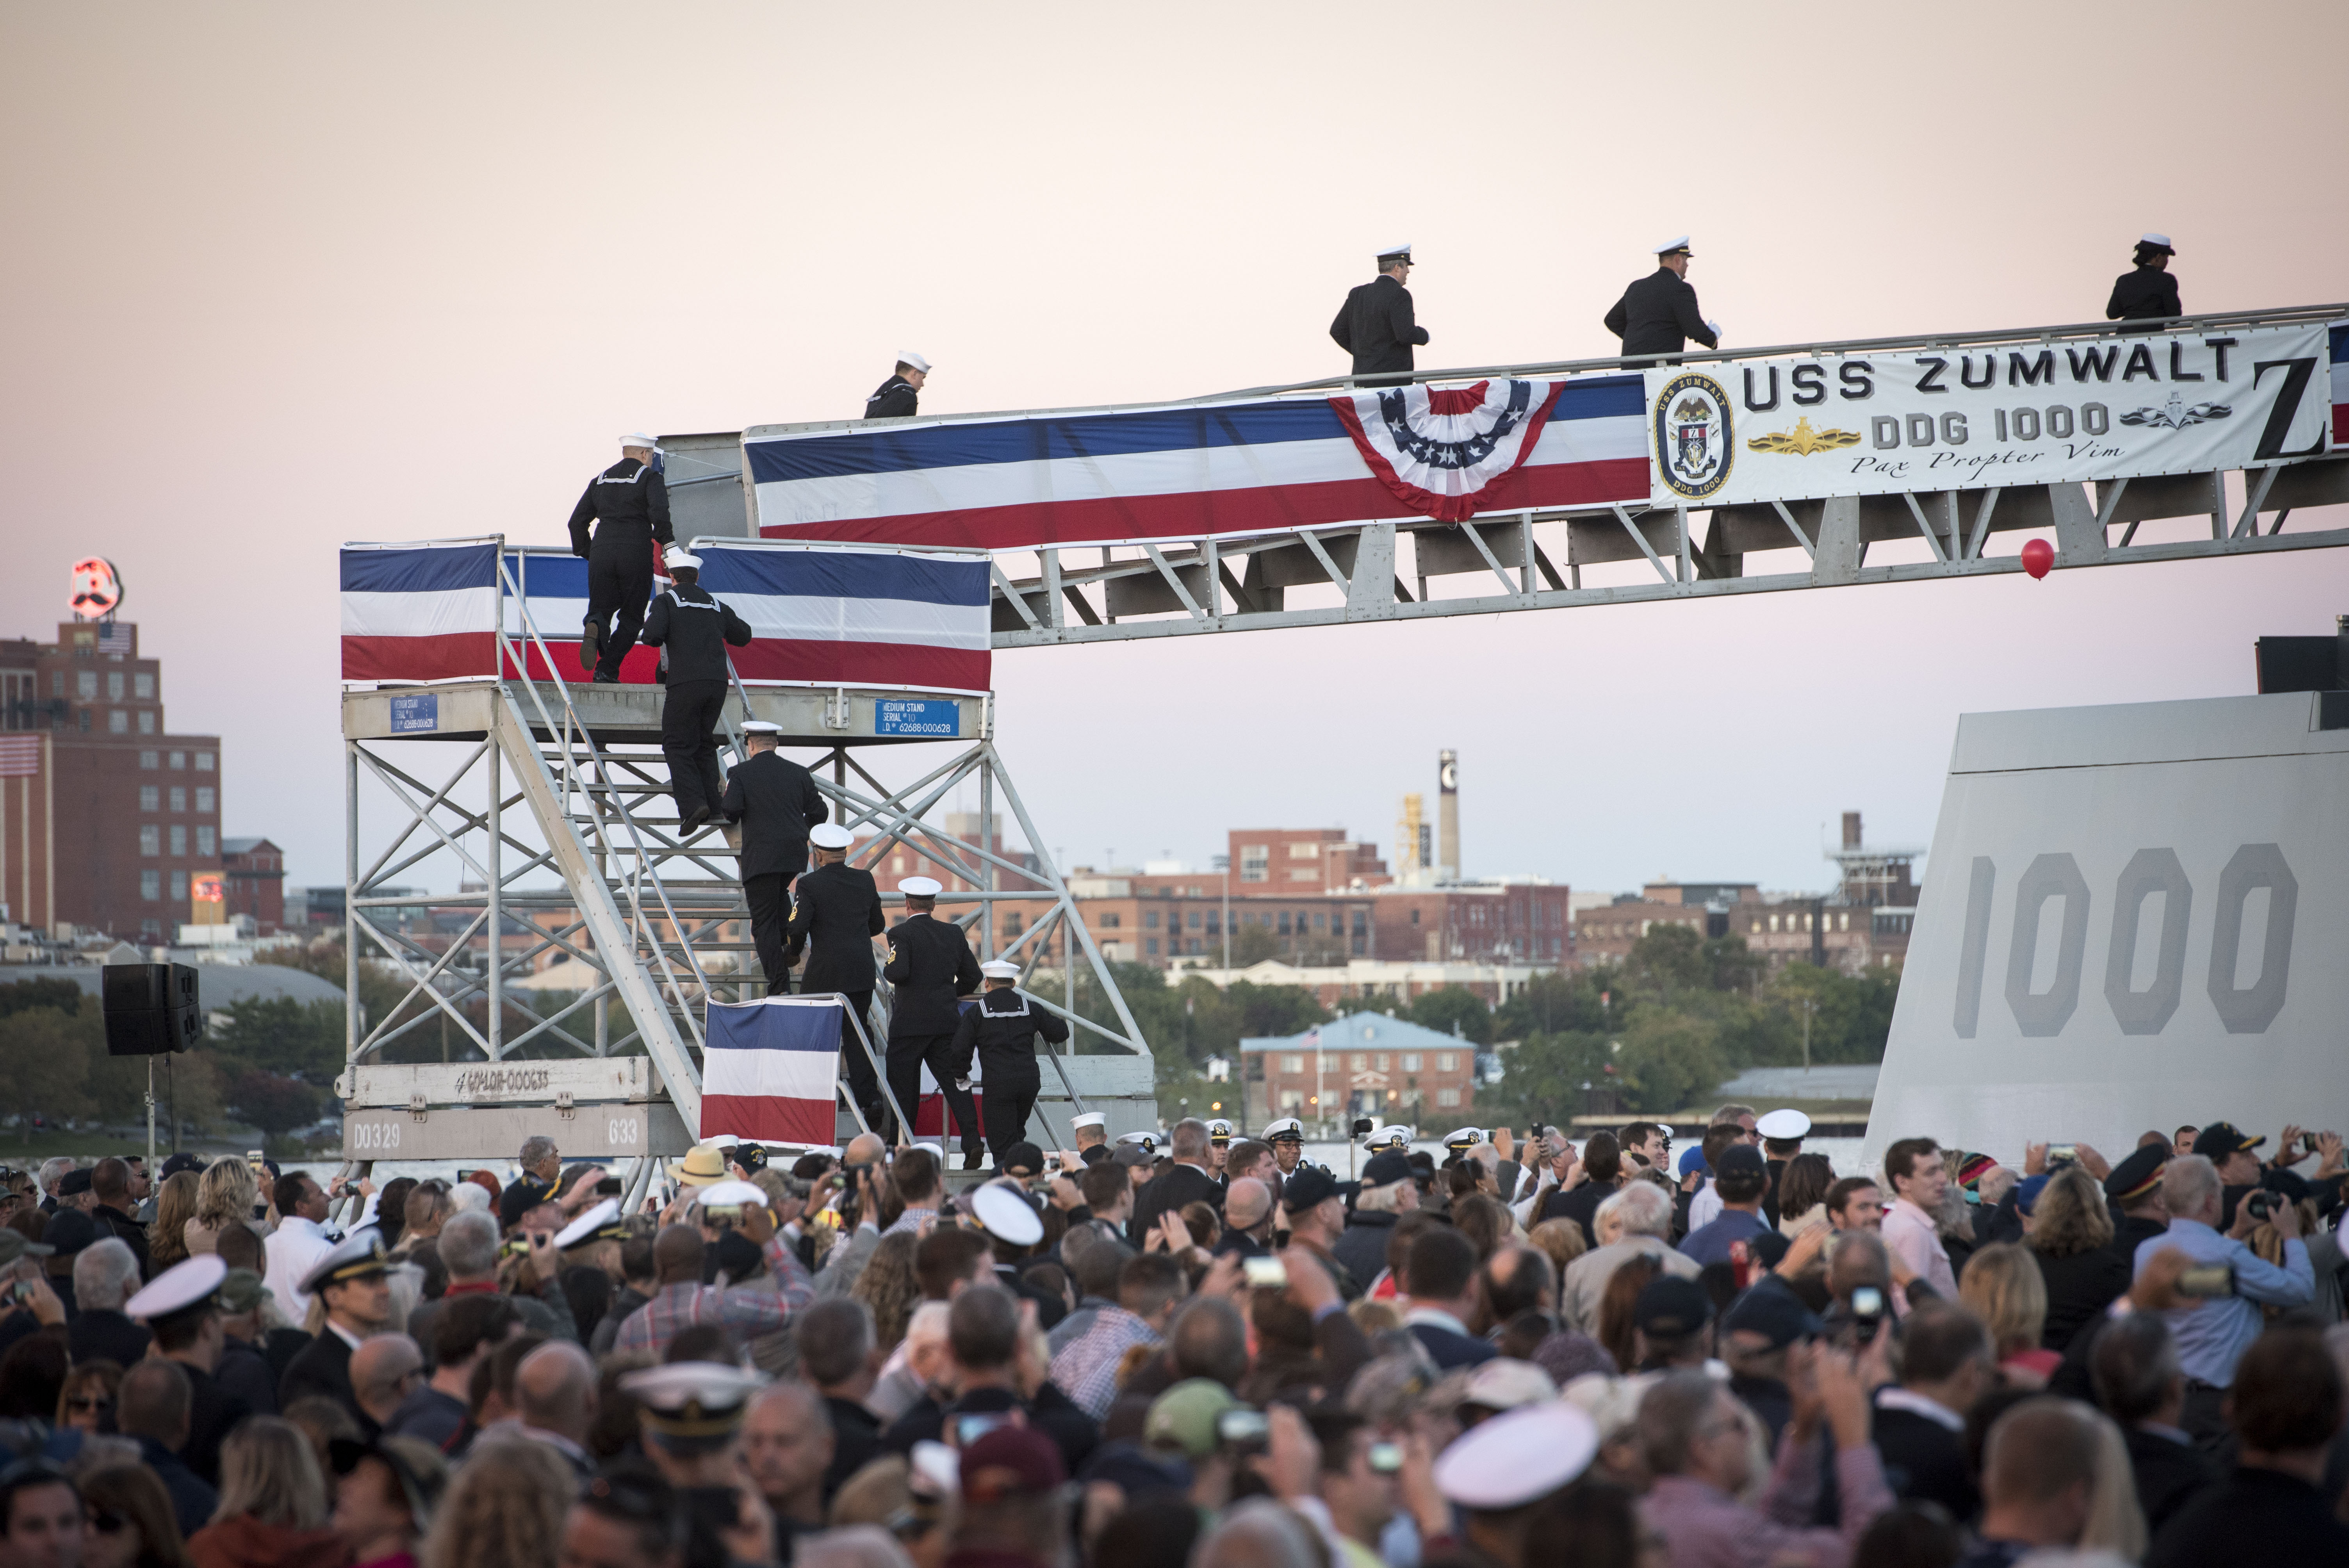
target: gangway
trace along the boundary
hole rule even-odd
[[[355,1162],[507,1157],[553,1113],[564,1155],[631,1159],[635,1193],[649,1182],[657,1156],[679,1154],[698,1133],[706,1007],[764,995],[737,872],[738,839],[721,824],[682,834],[659,743],[661,687],[585,683],[564,673],[571,645],[547,641],[531,589],[531,560],[568,556],[487,540],[440,544],[494,571],[493,676],[347,684],[342,701],[347,804],[346,1157]],[[1073,1032],[1035,1109],[1038,1140],[1071,1147],[1070,1113],[1104,1109],[1118,1130],[1155,1123],[1150,1050],[1056,867],[1007,857],[995,841],[1008,814],[1031,845],[1043,842],[996,748],[989,694],[923,692],[916,734],[889,721],[909,698],[899,689],[734,682],[720,765],[740,758],[743,719],[777,723],[785,749],[816,748],[808,763],[838,822],[861,835],[858,862],[877,865],[904,845],[958,879],[939,905],[971,933],[980,955],[1019,961],[1030,1003],[1069,1020]],[[370,1019],[357,1002],[360,952],[372,944],[407,985],[388,1016]],[[577,965],[585,983],[566,1004],[541,1012],[512,985],[551,960]],[[865,751],[944,743],[953,753],[907,785],[884,784]],[[424,900],[398,882],[433,856],[454,858],[466,889]],[[942,831],[928,815],[972,786],[979,801],[978,842]],[[877,1072],[891,997],[876,961],[874,1012],[858,1024]],[[999,942],[995,905],[1006,900],[1050,906],[1023,930]],[[414,932],[388,917],[423,903],[460,925],[454,931]],[[1115,1021],[1100,1023],[1077,1009],[1080,963]],[[446,773],[420,764],[415,742],[437,742],[456,759]],[[838,1119],[841,1141],[865,1125],[843,1088]],[[438,1032],[442,1062],[416,1061],[417,1043]],[[1058,943],[1057,987],[1039,979],[1040,962]],[[386,821],[366,820],[361,806],[380,799],[392,809]],[[884,904],[904,903],[883,877]],[[460,964],[479,941],[490,957]],[[1111,1054],[1077,1054],[1079,1039]]]

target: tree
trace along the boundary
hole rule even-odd
[[[1568,1124],[1586,1105],[1586,1085],[1606,1084],[1612,1056],[1606,1036],[1587,1031],[1564,1031],[1555,1034],[1533,1033],[1502,1054],[1503,1076],[1494,1093],[1499,1108],[1522,1111],[1521,1121]]]
[[[324,1091],[296,1079],[259,1069],[247,1069],[231,1080],[227,1109],[233,1114],[268,1135],[281,1135],[317,1120],[324,1108]]]
[[[1493,1037],[1494,1015],[1485,1001],[1464,986],[1450,985],[1425,991],[1412,1001],[1410,1020],[1439,1033],[1455,1034],[1477,1045],[1488,1045]]]
[[[0,1017],[8,1017],[19,1012],[37,1007],[51,1008],[70,1016],[78,1012],[84,995],[82,987],[74,981],[47,977],[36,977],[0,985]]]
[[[87,1039],[92,1024],[98,1024],[98,1049],[103,1050],[102,1026],[96,1008],[72,1014],[55,1006],[35,1006],[13,1013],[0,1037],[0,1107],[19,1117],[24,1138],[29,1141],[36,1115],[54,1122],[87,1116],[90,1103],[86,1089],[88,1068]]]
[[[1492,1017],[1496,1038],[1524,1040],[1535,1035],[1564,1031],[1603,1032],[1609,1025],[1599,995],[1614,973],[1610,967],[1572,973],[1552,972],[1537,974],[1505,1002]]]
[[[1702,1017],[1662,1008],[1642,1008],[1618,1037],[1615,1062],[1626,1093],[1636,1110],[1668,1113],[1684,1108],[1731,1076],[1718,1050],[1716,1026]]]
[[[1262,961],[1282,956],[1273,931],[1266,926],[1251,923],[1237,925],[1232,931],[1230,940],[1230,964],[1235,968],[1243,968]]]
[[[215,1053],[243,1068],[255,1068],[316,1084],[328,1084],[339,1074],[345,1060],[345,1009],[338,1004],[324,1000],[304,1003],[289,997],[254,998],[227,1004],[209,1032],[209,1043]]]

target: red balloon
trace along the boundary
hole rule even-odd
[[[2054,563],[2055,554],[2054,548],[2044,540],[2034,538],[2024,542],[2019,554],[2024,569],[2033,579],[2044,579]]]

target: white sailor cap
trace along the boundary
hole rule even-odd
[[[639,431],[625,435],[618,438],[620,446],[624,449],[642,449],[658,452],[662,450],[654,436]]]
[[[214,1253],[195,1255],[168,1268],[123,1304],[123,1314],[136,1319],[156,1319],[208,1304],[225,1278],[229,1268]]]
[[[1446,1135],[1444,1140],[1445,1148],[1456,1151],[1464,1151],[1487,1140],[1487,1135],[1485,1130],[1472,1126],[1457,1129]]]
[[[768,1202],[767,1194],[754,1183],[739,1180],[724,1180],[702,1187],[694,1194],[696,1203],[704,1208],[738,1205],[750,1206],[765,1206]]]
[[[1371,1150],[1391,1149],[1406,1151],[1411,1140],[1411,1129],[1398,1124],[1391,1124],[1381,1128],[1370,1134],[1364,1147]]]
[[[1014,1186],[993,1181],[976,1189],[970,1196],[971,1212],[989,1234],[1016,1246],[1032,1246],[1043,1234],[1042,1221],[1026,1196]]]
[[[567,1249],[599,1241],[623,1239],[626,1230],[620,1221],[620,1205],[618,1200],[606,1198],[590,1206],[556,1234],[554,1243],[560,1249]]]
[[[1207,1120],[1206,1125],[1212,1141],[1227,1142],[1233,1138],[1235,1130],[1233,1124],[1228,1119],[1216,1118]]]
[[[1756,1119],[1756,1131],[1764,1138],[1785,1141],[1802,1139],[1811,1131],[1812,1120],[1806,1113],[1791,1109],[1782,1109],[1771,1111]]]
[[[316,1295],[326,1285],[373,1274],[388,1273],[392,1264],[384,1247],[380,1231],[369,1227],[337,1245],[318,1260],[298,1282],[298,1290],[305,1295]]]
[[[918,1141],[910,1145],[909,1148],[920,1150],[941,1161],[945,1158],[942,1144],[926,1141]]]
[[[818,848],[827,850],[844,850],[853,846],[854,839],[849,830],[834,823],[825,822],[815,826],[809,831],[810,843]]]
[[[1589,1416],[1573,1405],[1556,1399],[1546,1399],[1506,1411],[1483,1422],[1454,1442],[1436,1460],[1433,1476],[1444,1497],[1471,1511],[1506,1511],[1529,1504],[1566,1486],[1586,1470],[1599,1449],[1599,1430]]]
[[[916,876],[900,881],[897,891],[906,895],[916,897],[936,897],[943,892],[942,884],[935,879],[925,876]]]
[[[1292,1140],[1302,1142],[1304,1136],[1303,1126],[1299,1119],[1292,1117],[1276,1119],[1267,1124],[1261,1134],[1267,1142]]]
[[[1659,256],[1690,252],[1690,237],[1684,234],[1669,240],[1654,247],[1654,253]]]
[[[2152,232],[2147,232],[2141,235],[2139,244],[2158,248],[2166,253],[2175,253],[2170,237],[2165,234]]]
[[[900,350],[897,356],[897,363],[904,365],[919,373],[926,374],[931,368],[930,363],[918,353],[908,350]]]
[[[1381,248],[1377,253],[1377,260],[1384,265],[1398,261],[1409,263],[1412,259],[1412,245],[1409,241]]]
[[[781,726],[775,722],[752,719],[744,721],[741,727],[746,735],[774,735],[779,736],[781,732]]]
[[[1020,977],[1021,966],[1017,963],[1001,959],[985,962],[979,966],[983,976],[989,979],[1015,980]]]
[[[673,545],[665,552],[664,564],[672,571],[682,568],[698,571],[702,565],[702,560],[683,547]]]
[[[684,1361],[639,1369],[622,1376],[618,1386],[638,1402],[644,1419],[657,1432],[679,1438],[720,1437],[731,1432],[740,1424],[747,1400],[764,1382],[760,1377],[737,1366],[709,1361]]]
[[[1072,1117],[1071,1124],[1072,1129],[1093,1128],[1105,1130],[1107,1116],[1105,1112],[1086,1112]]]

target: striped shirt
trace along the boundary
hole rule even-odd
[[[1095,1422],[1105,1418],[1117,1397],[1117,1377],[1126,1351],[1135,1345],[1158,1346],[1163,1338],[1144,1319],[1121,1306],[1102,1305],[1090,1327],[1053,1357],[1050,1380]]]
[[[904,1210],[899,1218],[881,1233],[885,1236],[905,1232],[918,1233],[919,1228],[925,1223],[935,1220],[939,1211],[935,1207],[909,1206]]]
[[[614,1342],[615,1350],[662,1350],[686,1327],[703,1323],[717,1323],[745,1336],[774,1330],[813,1300],[813,1283],[783,1234],[779,1233],[765,1244],[764,1254],[777,1290],[698,1284],[687,1280],[662,1286],[646,1305],[622,1323]]]

